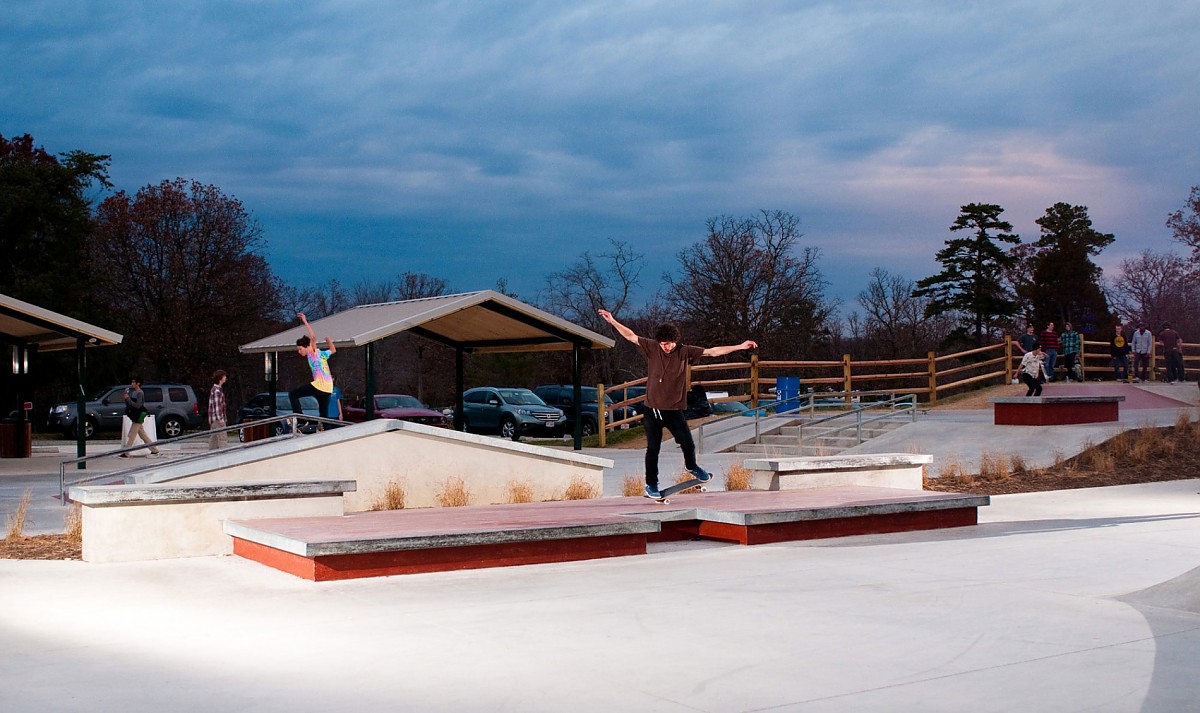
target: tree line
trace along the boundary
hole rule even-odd
[[[690,343],[723,344],[733,335],[758,341],[761,353],[777,360],[827,359],[850,353],[859,359],[905,358],[995,339],[1026,321],[1071,321],[1086,330],[1105,331],[1116,321],[1176,321],[1185,335],[1195,334],[1196,266],[1200,256],[1200,189],[1194,188],[1185,207],[1166,219],[1174,239],[1192,248],[1191,256],[1149,252],[1122,263],[1114,278],[1106,278],[1093,259],[1116,238],[1093,228],[1085,207],[1056,203],[1037,221],[1042,233],[1034,242],[1022,242],[995,204],[975,203],[963,206],[937,259],[943,270],[917,281],[876,267],[848,314],[829,294],[818,248],[804,245],[798,216],[781,210],[708,218],[702,238],[678,253],[676,271],[660,276],[658,292],[638,304],[646,258],[627,243],[612,239],[600,252],[587,251],[548,276],[535,295],[514,295],[502,279],[494,288],[601,334],[608,333],[596,309],[609,308],[638,333],[650,333],[659,321],[676,321]],[[392,279],[288,286],[273,272],[266,257],[266,238],[248,208],[216,186],[176,177],[133,192],[114,190],[108,175],[111,156],[74,151],[53,155],[26,135],[0,141],[0,292],[126,335],[121,346],[88,351],[88,388],[95,389],[140,373],[147,381],[188,382],[204,393],[215,368],[231,372],[226,388],[234,404],[264,388],[262,358],[240,355],[238,345],[294,325],[298,310],[315,319],[362,304],[444,295],[478,286],[455,286],[439,276],[401,271]],[[378,389],[411,393],[437,406],[453,401],[453,354],[446,347],[403,333],[378,345]],[[570,363],[564,354],[481,355],[467,360],[469,384],[526,385],[569,380]],[[642,376],[642,364],[632,345],[618,339],[616,348],[585,355],[585,382],[615,384]],[[74,396],[74,357],[44,353],[32,373],[38,407]],[[349,350],[339,353],[335,371],[346,393],[361,393],[365,379],[363,362]],[[283,358],[280,378],[286,386],[307,379],[304,363]]]

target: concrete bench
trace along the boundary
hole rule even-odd
[[[69,497],[82,507],[83,540],[82,559],[89,562],[117,562],[228,554],[233,552],[232,539],[223,532],[223,520],[306,517],[344,514],[343,493],[356,491],[355,480],[294,481],[111,485],[78,486],[70,488]]]
[[[887,454],[873,454],[749,459],[743,463],[751,472],[751,488],[757,490],[786,490],[844,486],[865,486],[919,490],[923,488],[924,466],[932,461],[932,455],[891,453]]]
[[[1125,400],[1124,396],[1060,396],[1006,397],[990,399],[994,406],[994,424],[1035,426],[1114,422],[1119,420],[1119,403]]]

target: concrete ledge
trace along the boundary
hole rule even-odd
[[[354,480],[329,481],[286,481],[241,483],[81,486],[70,488],[69,497],[82,506],[83,538],[82,559],[89,562],[117,562],[228,554],[233,552],[233,542],[222,530],[223,521],[231,518],[246,519],[342,515],[344,511],[343,493],[355,491]]]
[[[932,461],[932,455],[898,453],[858,454],[818,457],[797,457],[748,459],[743,463],[751,472],[751,488],[755,490],[784,490],[849,486],[861,486],[923,490],[924,466]]]
[[[1125,400],[1124,396],[1060,396],[1002,397],[989,399],[994,405],[994,425],[1062,425],[1114,422],[1119,421],[1119,403]]]

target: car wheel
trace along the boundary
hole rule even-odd
[[[582,424],[581,429],[581,433],[582,437],[589,437],[595,434],[597,430],[596,423],[590,419],[585,419]]]
[[[157,429],[159,433],[160,437],[173,438],[180,436],[184,430],[184,423],[178,418],[170,415],[159,424]]]
[[[95,436],[97,429],[97,424],[92,419],[88,418],[84,420],[84,436],[85,440],[91,439]],[[73,438],[78,438],[78,433],[77,428],[79,421],[77,420],[74,425],[69,431],[69,435]]]
[[[502,420],[500,428],[500,433],[503,438],[510,439],[514,441],[518,441],[520,436],[517,430],[515,422],[510,418],[506,418]]]

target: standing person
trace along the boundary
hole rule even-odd
[[[124,446],[126,448],[133,446],[136,438],[140,437],[143,443],[149,445],[152,455],[159,455],[159,451],[152,440],[148,435],[144,427],[144,422],[148,412],[145,407],[144,393],[141,388],[142,380],[139,375],[131,378],[129,387],[125,389],[123,397],[126,405],[125,415],[130,418],[131,424]],[[128,453],[121,453],[119,457],[128,458]]]
[[[322,414],[328,418],[339,420],[343,420],[342,398],[343,394],[339,386],[335,383],[331,393],[327,412]],[[336,428],[337,424],[322,424],[327,428]]]
[[[1153,337],[1144,323],[1139,323],[1137,329],[1133,334],[1130,341],[1134,357],[1133,372],[1135,378],[1143,382],[1149,381],[1149,369],[1151,353],[1153,345]]]
[[[680,331],[674,324],[666,323],[657,327],[653,339],[641,337],[615,319],[609,310],[601,309],[597,313],[615,328],[622,337],[638,346],[647,361],[647,379],[644,418],[647,446],[645,458],[645,496],[651,498],[660,498],[658,461],[664,427],[670,432],[683,452],[685,469],[699,481],[708,481],[712,476],[697,464],[694,443],[683,412],[686,408],[687,382],[687,366],[695,363],[702,357],[714,357],[757,347],[755,341],[747,340],[735,345],[704,348],[680,344]]]
[[[1171,383],[1186,380],[1185,375],[1182,348],[1182,341],[1179,333],[1172,329],[1169,323],[1164,323],[1157,338],[1163,344],[1166,367],[1166,379]]]
[[[1049,322],[1045,330],[1043,330],[1039,336],[1039,343],[1044,355],[1044,371],[1047,376],[1047,381],[1053,381],[1055,368],[1060,346],[1060,339],[1058,334],[1055,330],[1055,322]]]
[[[1066,380],[1070,382],[1075,373],[1082,346],[1082,338],[1079,332],[1075,331],[1071,323],[1067,321],[1064,325],[1064,332],[1059,335],[1065,369],[1067,373]],[[1078,380],[1082,381],[1083,376],[1079,375]]]
[[[327,360],[337,351],[330,337],[326,337],[327,350],[321,350],[316,345],[316,336],[304,313],[296,313],[307,330],[307,335],[296,340],[297,353],[307,359],[312,375],[312,381],[308,384],[289,391],[289,398],[293,413],[303,413],[300,401],[303,396],[314,396],[318,402],[318,414],[328,414],[330,396],[333,391],[333,379]]]
[[[1026,397],[1040,396],[1042,392],[1042,378],[1044,374],[1045,352],[1037,345],[1023,356],[1020,366],[1020,379],[1027,387]]]
[[[227,406],[223,388],[227,375],[224,370],[218,369],[213,374],[208,403],[208,417],[209,429],[223,429],[227,424]],[[222,430],[211,435],[209,441],[209,450],[215,450],[226,447],[227,443],[227,432]]]
[[[1023,354],[1033,350],[1039,344],[1038,339],[1035,333],[1035,327],[1031,324],[1026,327],[1025,333],[1015,341]]]
[[[1128,355],[1131,348],[1124,334],[1122,325],[1117,324],[1109,345],[1115,380],[1120,381],[1127,381],[1129,376],[1128,363]]]

